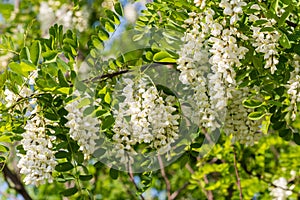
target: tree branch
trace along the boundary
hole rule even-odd
[[[180,192],[184,190],[190,183],[191,182],[186,182],[184,185],[177,190],[171,194],[170,199],[173,200],[178,196]]]
[[[18,193],[22,195],[25,200],[32,200],[32,199],[26,190],[23,184],[18,176],[7,167],[8,166],[3,163],[0,163],[0,168],[4,167],[2,172],[7,183],[8,183],[9,187],[13,189]],[[12,186],[10,183],[11,181],[13,184]]]
[[[286,23],[290,26],[294,28],[298,27],[296,26],[298,25],[288,20],[286,20]]]
[[[202,187],[200,182],[199,180],[197,181],[200,187],[203,191],[205,194],[208,200],[213,200],[214,198],[212,191],[209,190],[207,191]],[[192,174],[196,173],[194,171],[188,163],[185,165],[185,166],[191,174]],[[205,174],[204,179],[205,184],[208,184],[209,182]]]
[[[130,180],[134,185],[137,191],[139,190],[139,188],[136,183],[135,183],[133,174],[132,169],[130,162],[129,160],[128,166],[129,170],[128,175],[129,173]],[[145,200],[142,194],[139,195],[142,200]]]
[[[171,187],[170,182],[165,172],[163,163],[160,155],[158,153],[158,156],[157,156],[160,168],[161,174],[165,182],[166,186],[167,193],[168,199],[169,200],[171,200]]]
[[[242,189],[240,179],[238,170],[236,156],[237,158],[235,148],[233,145],[234,159],[234,164],[235,172],[237,180],[237,184],[239,191],[239,196],[240,200],[243,200],[242,191]]]

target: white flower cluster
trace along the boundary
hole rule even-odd
[[[19,91],[19,93],[18,95],[13,92],[10,90],[6,88],[4,91],[4,95],[5,95],[4,99],[6,103],[6,107],[8,108],[15,104],[19,99],[20,98],[26,98],[30,97],[33,93],[33,91],[29,88],[25,86],[21,86],[23,87],[18,87]]]
[[[38,18],[41,23],[41,27],[42,33],[47,33],[48,29],[53,25],[56,23],[60,25],[63,25],[65,29],[70,29],[75,28],[81,32],[85,30],[88,25],[88,23],[89,13],[86,7],[80,9],[75,11],[72,6],[65,4],[63,4],[59,1],[51,0],[46,2],[44,1],[40,3],[39,14]]]
[[[52,173],[57,163],[54,156],[54,151],[52,151],[52,142],[56,137],[46,135],[45,123],[39,115],[35,115],[34,117],[28,120],[25,127],[26,132],[23,134],[23,138],[21,142],[26,153],[25,155],[21,154],[17,154],[22,158],[19,161],[17,166],[21,169],[20,173],[25,175],[24,180],[25,184],[33,184],[37,185],[44,184],[47,182],[51,183],[53,182]]]
[[[149,81],[145,78],[140,78],[137,83],[128,78],[127,77],[124,81],[126,85],[123,90],[121,95],[125,97],[124,101],[119,103],[119,109],[114,110],[115,118],[115,123],[113,128],[114,134],[112,139],[117,143],[116,147],[118,150],[116,157],[121,159],[121,163],[127,163],[129,158],[131,162],[134,160],[126,155],[135,155],[134,146],[138,144],[146,144],[150,147],[158,150],[159,153],[164,153],[169,151],[173,142],[178,138],[179,124],[178,120],[181,117],[177,114],[172,114],[177,110],[173,106],[176,99],[172,96],[167,96],[165,99],[160,96],[158,91],[155,86],[149,86]]]
[[[194,0],[194,4],[199,7],[201,8],[199,9],[204,9],[206,5],[206,0]]]
[[[249,94],[249,88],[242,88],[238,90],[233,88],[232,96],[232,100],[228,103],[228,107],[225,121],[223,129],[227,136],[233,135],[232,141],[235,142],[237,141],[248,146],[252,145],[262,137],[262,134],[260,130],[260,127],[262,120],[252,120],[248,119],[248,114],[254,111],[251,109],[245,108],[242,104],[243,100],[246,99]]]
[[[266,18],[261,18],[256,15],[258,14],[251,14],[249,17],[249,21],[254,22],[258,20],[265,20],[266,22],[260,25],[255,25],[257,26],[252,25],[251,28],[253,32],[252,37],[253,37],[253,41],[252,45],[257,48],[254,50],[258,53],[263,53],[264,55],[265,64],[264,68],[268,69],[269,67],[272,75],[277,69],[276,65],[280,62],[278,61],[279,54],[277,50],[279,44],[278,42],[280,37],[280,33],[277,30],[268,30],[262,31],[263,28],[270,28],[272,29],[273,25],[277,22],[273,19],[270,20]],[[251,9],[257,10],[259,14],[260,9],[259,5],[255,4],[251,6]]]
[[[190,18],[185,21],[187,27],[189,27],[183,40],[185,43],[179,53],[178,68],[181,72],[180,79],[182,83],[190,85],[195,91],[193,98],[197,104],[196,109],[200,117],[200,125],[206,128],[213,130],[222,126],[217,120],[219,117],[218,112],[227,107],[227,100],[231,97],[230,88],[235,86],[235,72],[233,68],[242,66],[240,60],[243,59],[248,49],[238,45],[236,37],[246,40],[248,38],[241,34],[232,26],[228,28],[224,28],[226,21],[220,22],[214,18],[215,11],[208,7],[203,13],[190,13]],[[242,12],[241,6],[246,5],[241,1],[223,1],[220,5],[228,15],[232,15],[232,19],[235,23],[238,17]],[[230,9],[231,13],[227,10]]]
[[[223,14],[231,16],[230,20],[230,24],[232,25],[238,21],[240,20],[239,15],[244,13],[243,12],[242,7],[247,5],[244,1],[240,0],[221,0],[220,5],[220,7],[224,8]]]
[[[79,148],[84,154],[85,159],[87,159],[93,154],[96,149],[96,142],[95,140],[99,138],[99,124],[100,124],[98,119],[90,115],[84,116],[83,112],[88,106],[79,107],[79,105],[82,99],[80,98],[72,101],[65,106],[65,108],[68,112],[68,115],[66,117],[68,120],[67,124],[66,122],[66,127],[70,128],[69,133],[71,138],[77,142],[80,148]]]
[[[286,92],[289,94],[290,98],[290,103],[289,110],[292,114],[291,115],[291,119],[294,121],[296,118],[296,114],[298,110],[297,103],[299,103],[300,101],[300,78],[299,74],[300,70],[300,56],[296,55],[298,56],[295,56],[293,61],[294,71],[291,72],[287,87],[288,91]]]
[[[287,180],[283,177],[280,177],[280,178],[273,181],[273,185],[276,187],[272,187],[270,190],[270,194],[273,198],[273,200],[283,200],[287,199],[291,194],[292,196],[292,188],[288,188],[287,184]]]

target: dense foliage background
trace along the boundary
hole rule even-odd
[[[0,5],[0,164],[2,171],[0,189],[1,199],[254,199],[300,199],[300,137],[299,133],[300,121],[298,112],[300,84],[300,44],[299,13],[300,3],[296,0],[276,0],[262,1],[222,0],[126,1],[100,0],[78,1],[61,0],[57,1],[23,0],[7,1],[1,0]]]

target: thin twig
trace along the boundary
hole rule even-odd
[[[237,163],[235,147],[233,145],[234,159],[234,164],[235,172],[237,180],[237,184],[239,191],[239,196],[240,200],[243,200],[242,191],[241,183],[238,170]]]
[[[128,166],[129,170],[128,175],[129,173],[130,180],[134,185],[137,191],[139,190],[139,188],[137,184],[135,183],[133,174],[132,169],[130,162],[129,162]],[[139,195],[142,200],[145,200],[142,194]]]
[[[2,172],[7,183],[8,183],[9,187],[13,189],[18,193],[22,195],[25,200],[32,200],[32,199],[26,190],[22,182],[18,176],[18,175],[13,172],[8,168],[6,164],[2,163],[0,163],[0,166],[3,167],[3,171]],[[14,184],[13,185],[11,184],[10,183],[10,182]],[[3,166],[4,164],[4,168]]]
[[[161,174],[165,182],[166,186],[168,200],[171,200],[171,187],[170,182],[168,178],[164,169],[164,166],[161,158],[159,154],[157,155],[159,156],[157,156],[160,168]]]
[[[206,195],[207,199],[209,200],[213,200],[214,198],[212,191],[209,190],[207,191],[203,188],[200,182],[201,181],[197,181],[200,187]],[[194,171],[188,163],[185,165],[185,166],[190,173],[192,174],[196,173]],[[205,184],[208,184],[209,182],[206,176],[204,176],[204,180]]]
[[[177,197],[180,193],[181,192],[190,184],[190,182],[186,182],[184,185],[177,190],[171,194],[170,199],[173,200]]]

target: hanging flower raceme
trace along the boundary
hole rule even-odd
[[[295,68],[293,72],[291,72],[287,87],[288,91],[286,92],[289,94],[290,98],[290,103],[289,110],[291,113],[291,119],[294,121],[296,118],[296,114],[298,111],[297,103],[299,103],[300,101],[300,78],[299,74],[300,70],[300,56],[296,55],[292,64],[294,68]]]
[[[68,115],[65,117],[69,120],[68,121],[65,126],[70,129],[69,131],[70,137],[77,142],[80,148],[79,148],[84,154],[85,159],[87,159],[93,154],[96,149],[96,142],[95,140],[99,138],[99,128],[100,122],[97,118],[92,116],[93,115],[86,115],[85,116],[84,111],[88,106],[80,106],[80,102],[81,102],[83,98],[79,98],[72,101],[65,106],[65,108],[68,112]],[[74,94],[79,94],[79,92],[75,92]]]
[[[235,87],[235,72],[233,67],[241,67],[241,61],[244,57],[248,49],[238,44],[237,38],[247,40],[248,38],[236,30],[233,25],[239,18],[238,16],[243,13],[241,7],[246,4],[241,1],[223,1],[219,4],[226,14],[232,16],[230,20],[230,27],[226,27],[226,21],[215,19],[215,11],[210,8],[206,8],[202,13],[190,13],[190,18],[185,21],[187,30],[183,39],[184,43],[179,53],[178,68],[181,72],[180,77],[181,82],[192,87],[195,92],[192,98],[196,103],[195,109],[199,116],[200,121],[199,125],[212,131],[221,127],[221,122],[217,121],[220,117],[218,113],[226,108],[228,98],[231,98],[231,88]]]
[[[232,141],[235,142],[237,141],[243,144],[250,146],[259,140],[262,136],[262,132],[260,126],[263,120],[252,120],[248,119],[248,115],[255,110],[249,108],[245,108],[242,103],[244,99],[246,99],[249,95],[249,89],[245,87],[238,90],[234,89],[232,93],[232,100],[228,103],[228,107],[226,115],[226,118],[223,129],[227,136],[232,135]]]
[[[255,47],[255,50],[258,53],[262,53],[264,56],[265,63],[264,68],[268,69],[270,68],[272,75],[277,69],[276,65],[280,62],[278,61],[279,54],[277,49],[279,45],[280,33],[275,29],[272,27],[276,24],[276,20],[259,17],[257,16],[260,10],[260,9],[259,5],[255,4],[251,6],[252,9],[257,10],[257,14],[251,14],[249,17],[249,21],[254,23],[259,20],[260,21],[264,22],[265,21],[266,22],[260,25],[253,25],[252,24],[251,29],[253,32],[252,36],[253,40],[252,46]]]
[[[26,130],[21,141],[22,145],[27,154],[16,154],[22,158],[19,161],[17,166],[21,169],[20,173],[25,175],[24,180],[25,184],[32,184],[36,185],[45,184],[46,182],[53,183],[52,173],[57,163],[55,159],[54,153],[55,153],[52,149],[52,142],[56,137],[47,135],[45,125],[47,122],[40,116],[37,114],[32,118],[28,120],[24,129]]]
[[[145,78],[141,78],[136,82],[128,78],[127,77],[124,81],[126,85],[123,89],[122,96],[125,97],[124,101],[118,104],[119,108],[114,111],[115,116],[115,123],[113,128],[114,134],[112,139],[116,144],[118,151],[116,156],[121,159],[121,163],[127,163],[129,159],[133,162],[132,158],[128,158],[127,153],[132,155],[136,154],[134,146],[138,144],[147,144],[148,147],[158,150],[159,153],[164,153],[169,151],[173,142],[178,138],[179,125],[178,121],[180,117],[179,115],[174,113],[177,109],[173,106],[175,102],[175,98],[172,96],[167,96],[166,98],[162,98],[157,88],[153,85]]]

